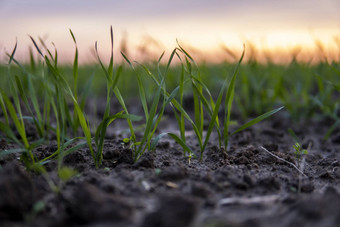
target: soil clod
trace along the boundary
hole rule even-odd
[[[77,186],[70,195],[64,195],[65,201],[68,206],[70,218],[80,224],[85,224],[93,222],[113,222],[130,221],[134,214],[134,207],[127,202],[125,198],[119,197],[115,195],[107,193],[99,189],[95,186],[91,184],[86,183],[82,183]]]
[[[14,162],[6,165],[0,170],[0,220],[22,220],[31,210],[33,205],[37,199],[37,194],[36,189],[29,175],[21,169],[18,164]]]
[[[176,195],[174,196],[161,196],[159,199],[159,208],[154,212],[146,216],[143,223],[140,227],[172,227],[176,226],[181,227],[189,227],[193,221],[196,215],[198,208],[198,202],[194,199],[187,196],[182,196]]]

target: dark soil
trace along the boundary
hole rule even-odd
[[[55,161],[47,163],[48,177],[24,169],[23,164],[18,162],[15,155],[5,157],[0,163],[0,226],[65,226],[176,227],[197,226],[201,227],[224,226],[232,227],[247,226],[251,227],[262,226],[320,226],[324,227],[340,226],[340,132],[336,132],[327,142],[322,139],[328,127],[322,123],[314,122],[295,124],[287,122],[282,116],[278,115],[236,135],[231,137],[231,147],[227,154],[218,147],[218,142],[212,138],[202,161],[193,158],[190,163],[183,155],[181,147],[166,137],[160,142],[155,152],[147,152],[134,164],[133,159],[133,152],[121,143],[121,133],[112,133],[113,137],[105,142],[103,167],[96,170],[87,147],[65,157],[64,164],[77,170],[79,174],[66,182],[62,182],[57,176]],[[295,159],[293,152],[293,140],[286,131],[291,126],[301,139],[303,147],[311,147],[303,162]],[[56,150],[56,144],[42,146],[34,151],[37,156],[44,157]],[[188,130],[188,143],[194,148],[199,148],[192,132]],[[162,127],[166,130],[176,123],[172,118],[168,118]],[[60,193],[53,192],[48,183],[47,179],[58,185]],[[1,140],[1,150],[12,146]],[[287,161],[297,165],[304,172],[304,176]],[[263,146],[277,157],[273,156],[260,147]]]

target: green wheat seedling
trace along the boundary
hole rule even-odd
[[[65,148],[77,140],[78,140],[83,138],[78,138],[68,139],[66,133],[69,124],[75,132],[75,124],[74,123],[79,121],[79,115],[84,116],[80,113],[81,109],[78,104],[68,84],[65,79],[62,75],[58,68],[58,64],[57,60],[58,56],[56,49],[54,57],[44,44],[43,45],[48,53],[48,57],[46,54],[45,57],[33,38],[31,36],[31,39],[39,54],[42,56],[47,67],[51,76],[45,78],[45,80],[49,82],[45,87],[46,95],[46,99],[48,103],[48,108],[52,108],[56,121],[56,125],[53,131],[55,131],[56,135],[57,145],[57,151],[48,157],[40,161],[38,165],[43,165],[50,159],[57,157],[58,159],[58,172],[61,171],[59,175],[61,176],[64,174],[60,174],[64,171],[64,167],[62,167],[62,161],[64,156],[84,146],[84,143],[78,144],[68,149]],[[70,95],[72,99],[73,99],[76,111],[72,119],[72,113],[68,106],[67,99]],[[76,55],[74,65],[74,71],[78,70],[77,69],[77,47],[76,50]],[[88,143],[88,131],[86,131],[86,138]],[[70,31],[73,38],[74,38],[72,31]],[[49,109],[45,111],[49,114]]]
[[[76,39],[71,29],[69,29],[71,35],[75,45],[75,54],[73,64],[73,93],[75,100],[79,101],[78,100],[78,76],[79,78],[78,71],[78,49]],[[76,135],[80,123],[78,118],[77,117],[77,111],[74,111],[73,115],[74,123],[72,126],[73,130],[73,134]],[[82,106],[81,108],[82,112],[84,110]]]
[[[183,108],[183,90],[184,84],[191,80],[184,80],[184,67],[182,63],[182,65],[180,84],[178,87],[179,91],[179,96],[180,102],[173,98],[174,93],[173,91],[170,95],[162,85],[158,78],[144,67],[146,71],[151,77],[159,88],[162,88],[165,97],[171,98],[170,103],[174,110],[174,112],[178,122],[180,131],[180,137],[173,133],[163,133],[159,136],[167,135],[171,136],[183,149],[184,153],[184,156],[187,156],[189,160],[194,156],[194,153],[190,147],[186,143],[185,138],[185,134],[184,119],[188,120],[192,126],[198,141],[202,158],[203,152],[208,141],[212,130],[211,126],[204,142],[202,136],[202,130],[198,129],[201,127],[201,123],[197,126],[198,121],[194,122],[189,115]],[[175,54],[180,58],[177,52],[178,51],[185,53],[188,58],[193,59],[183,48],[180,49],[176,48],[172,53],[169,60],[168,64],[168,68]],[[201,117],[201,108],[195,108],[196,114],[195,113],[196,119]],[[213,126],[216,123],[217,114],[218,112],[216,107],[215,114],[211,121]],[[196,89],[198,97],[202,98],[202,93],[201,95],[200,89]],[[203,89],[203,88],[207,89],[204,84],[197,79],[202,87],[200,88]],[[205,99],[199,101],[203,105],[207,103]],[[191,67],[189,61],[186,59],[187,67]],[[211,98],[213,107],[215,104]],[[195,86],[195,81],[192,81],[194,86]],[[178,115],[177,111],[180,113]],[[221,103],[221,97],[220,100]]]
[[[294,154],[297,159],[300,160],[303,155],[307,155],[308,154],[308,150],[306,149],[302,149],[302,148],[299,142],[296,142],[294,146],[293,144],[294,152]]]
[[[24,116],[25,120],[30,120],[36,126],[37,132],[40,138],[46,138],[47,134],[45,121],[44,120],[42,114],[40,110],[39,101],[37,97],[36,87],[37,85],[32,85],[38,83],[41,87],[45,86],[44,82],[39,82],[39,79],[34,75],[28,72],[14,57],[14,52],[11,58],[14,63],[19,67],[23,75],[19,77],[18,75],[12,76],[15,80],[9,79],[10,82],[16,82],[11,86],[15,86],[22,100],[25,107],[29,112],[31,116]],[[27,87],[22,86],[24,81]]]
[[[237,76],[238,69],[242,61],[244,56],[245,50],[243,50],[243,52],[238,64],[230,81],[227,89],[224,104],[225,104],[224,111],[225,109],[224,120],[224,127],[223,131],[224,143],[224,147],[228,152],[229,148],[229,136],[232,135],[236,134],[257,123],[267,118],[281,110],[284,107],[280,107],[271,111],[265,113],[253,119],[241,126],[237,129],[231,133],[229,135],[229,129],[231,121],[230,119],[235,91],[236,76]],[[223,95],[224,85],[221,90],[219,97]],[[225,80],[224,84],[226,84],[228,80]]]
[[[303,157],[308,154],[308,149],[310,148],[304,149],[302,148],[300,140],[293,130],[290,128],[289,127],[288,132],[291,136],[294,139],[295,143],[293,146],[294,151],[294,155],[297,163],[300,163],[302,158]]]
[[[30,144],[26,133],[24,120],[21,107],[17,88],[11,74],[11,62],[13,61],[17,46],[17,43],[16,43],[11,55],[9,56],[8,69],[8,77],[9,85],[11,93],[11,97],[14,103],[14,106],[10,99],[3,90],[0,90],[0,102],[2,110],[5,116],[5,123],[1,123],[0,126],[7,136],[8,137],[18,144],[22,148],[6,151],[1,151],[2,155],[12,153],[22,152],[21,159],[23,160],[27,167],[29,167],[30,163],[35,163],[35,159],[32,150],[34,145]],[[16,130],[19,134],[21,138],[21,141],[16,138],[10,126],[10,118],[14,124]]]
[[[328,89],[325,89],[324,83],[325,83],[323,78],[317,77],[318,78],[320,93],[321,98],[317,102],[321,108],[324,114],[331,117],[335,121],[327,131],[324,137],[324,140],[328,140],[332,133],[337,129],[340,124],[340,119],[338,115],[339,107],[340,103],[338,98],[335,103],[332,98],[331,100],[331,95],[332,95],[334,91],[340,92],[340,83],[336,82],[340,77],[340,70],[334,65],[329,66],[329,67],[336,75],[338,77],[332,80],[327,80],[326,83],[332,86],[328,86]],[[328,94],[325,99],[324,97],[326,92],[321,92],[325,90],[329,92],[326,93]]]
[[[202,131],[198,128],[202,126],[200,122],[198,127],[197,124],[197,120],[195,123],[184,109],[182,105],[183,105],[183,92],[185,83],[189,82],[189,80],[184,80],[184,67],[182,63],[181,77],[180,81],[180,85],[175,88],[171,93],[168,93],[164,84],[164,77],[160,76],[161,74],[159,69],[158,77],[151,73],[146,67],[142,65],[142,66],[147,73],[154,81],[158,88],[162,90],[163,95],[164,99],[166,96],[168,101],[162,102],[166,104],[171,104],[174,110],[174,112],[178,122],[180,130],[180,137],[173,133],[167,133],[169,132],[162,133],[156,137],[154,141],[158,141],[162,136],[167,135],[171,136],[183,149],[184,153],[184,156],[188,157],[189,161],[194,155],[194,153],[190,147],[186,144],[185,139],[185,134],[184,119],[188,120],[191,124],[193,128],[198,139],[199,145],[202,152],[203,153]],[[167,66],[166,71],[168,70],[173,58],[175,54],[180,58],[177,51],[182,51],[177,48],[171,53]],[[174,98],[177,94],[179,92],[180,103]],[[125,57],[129,64],[133,67],[130,61]],[[196,108],[196,111],[202,112],[200,108]],[[199,116],[200,119],[201,117],[199,112],[196,116]],[[198,102],[202,104],[202,101]],[[163,112],[165,106],[162,109]],[[143,110],[146,110],[145,106]],[[145,111],[146,113],[149,111]],[[209,139],[209,135],[207,139]],[[177,110],[179,113],[178,115]]]
[[[296,143],[292,146],[294,150],[295,151],[293,151],[295,159],[296,167],[298,169],[303,173],[303,170],[305,166],[305,159],[309,152],[308,151],[310,148],[311,144],[308,144],[307,150],[302,148],[300,140],[293,130],[290,128],[289,127],[288,132],[291,136],[295,142]],[[298,192],[301,193],[301,176],[305,175],[304,174],[300,174],[302,175],[299,175],[298,184]]]
[[[220,148],[222,143],[221,140],[223,136],[224,147],[226,151],[229,149],[229,136],[237,133],[269,117],[283,108],[281,107],[266,113],[246,123],[231,133],[229,133],[229,129],[231,121],[230,118],[235,89],[235,84],[237,72],[244,56],[244,50],[231,79],[226,78],[219,93],[217,100],[215,102],[209,90],[202,80],[198,77],[195,77],[192,73],[190,60],[192,62],[197,66],[192,57],[179,45],[179,49],[178,50],[184,53],[187,67],[189,73],[192,86],[200,101],[200,102],[207,112],[210,118],[206,135],[204,141],[200,130],[201,124],[197,125],[197,121],[193,122],[182,107],[178,108],[178,103],[173,102],[174,105],[183,116],[192,123],[200,148],[200,159],[202,159],[204,151],[205,150],[212,132],[215,127],[218,134]],[[186,151],[191,154],[193,153],[189,146],[187,146],[184,139],[172,134],[171,135],[182,147]],[[225,107],[225,112],[222,131],[220,124],[221,125],[218,114],[223,98],[225,93],[224,103]],[[184,135],[184,124],[175,111],[181,134]],[[195,116],[200,116],[201,120],[203,116],[201,108],[194,108]],[[204,97],[207,93],[208,98]]]
[[[21,109],[18,99],[17,101],[17,97],[13,97],[14,101],[16,105],[16,108],[13,106],[10,100],[7,96],[6,94],[2,93],[0,95],[0,99],[3,100],[10,117],[14,124],[16,129],[19,134],[21,138],[21,141],[15,138],[15,136],[9,125],[1,124],[3,131],[7,133],[7,136],[15,141],[24,148],[23,158],[25,159],[25,162],[30,163],[30,162],[35,163],[35,159],[30,145],[26,134],[24,121],[22,117]],[[26,156],[27,153],[30,156]],[[23,150],[20,150],[20,152],[23,151]],[[29,157],[30,161],[28,159]]]
[[[158,66],[158,77],[152,73],[145,66],[141,65],[149,76],[150,76],[155,83],[158,89],[157,92],[160,91],[162,92],[164,100],[163,101],[163,105],[161,109],[161,116],[163,112],[166,105],[170,104],[175,109],[175,114],[178,121],[181,135],[180,137],[173,133],[165,132],[160,134],[153,140],[152,144],[156,144],[160,138],[164,136],[164,135],[168,135],[172,137],[176,142],[182,146],[184,152],[184,156],[188,157],[189,162],[194,155],[194,153],[192,150],[185,142],[185,134],[184,119],[187,119],[191,124],[196,134],[199,139],[200,148],[202,148],[201,132],[196,125],[189,115],[182,106],[183,102],[183,91],[184,85],[187,81],[184,81],[184,72],[182,68],[180,85],[175,88],[171,93],[167,92],[164,80],[165,78],[160,71]],[[163,75],[166,75],[175,54],[179,56],[177,52],[178,50],[176,47],[171,54],[166,68],[166,73]],[[180,96],[180,103],[175,98],[177,92]],[[180,116],[176,112],[176,110],[180,112]],[[161,59],[164,53],[163,53],[160,59]]]
[[[48,49],[49,56],[43,56],[40,50],[33,39],[32,40],[38,51],[44,58],[46,64],[52,77],[52,82],[54,86],[54,90],[56,97],[56,102],[51,98],[51,105],[57,120],[57,127],[56,127],[58,147],[59,167],[61,167],[62,159],[68,152],[63,150],[66,137],[66,131],[68,123],[70,124],[74,132],[78,130],[76,126],[78,122],[83,132],[92,157],[97,169],[101,165],[104,139],[107,127],[115,120],[118,118],[128,119],[128,121],[137,120],[139,117],[120,112],[114,115],[110,115],[110,102],[113,90],[115,89],[120,73],[117,73],[115,81],[109,80],[108,89],[109,92],[108,97],[106,110],[103,119],[96,130],[94,139],[92,136],[90,123],[86,118],[83,107],[79,103],[75,94],[77,94],[78,66],[78,49],[76,48],[73,69],[73,91],[65,78],[59,70],[57,62],[57,51],[55,51],[54,57]],[[74,108],[74,114],[72,114],[68,106],[67,99],[71,98]],[[112,73],[113,64],[113,60],[111,55],[111,62],[109,68],[108,73]],[[76,45],[76,41],[71,29],[70,31],[71,35]],[[92,144],[93,138],[97,149],[96,150]],[[100,60],[100,64],[103,65]]]
[[[109,64],[108,68],[106,68],[100,58],[98,53],[97,42],[95,44],[95,49],[98,61],[104,73],[105,73],[106,81],[107,92],[106,105],[104,116],[104,120],[110,118],[110,105],[113,94],[115,96],[126,114],[129,114],[127,107],[119,89],[117,86],[118,80],[122,72],[122,66],[119,66],[115,73],[114,71],[113,56],[113,30],[111,25],[110,29],[111,47],[111,55]],[[136,138],[133,124],[132,123],[132,119],[130,118],[126,118],[128,123],[131,135],[131,137],[130,138],[133,144],[134,149],[136,150]],[[103,131],[100,135],[104,138],[105,134]],[[102,127],[102,129],[106,129],[106,125],[105,127]]]
[[[145,71],[157,84],[157,89],[152,102],[150,109],[147,104],[147,100],[141,76],[137,71],[133,65],[124,53],[121,53],[125,60],[136,73],[138,86],[139,90],[139,95],[142,105],[144,112],[145,122],[146,122],[144,131],[143,136],[140,141],[135,141],[132,145],[134,146],[135,156],[135,161],[139,159],[143,153],[147,150],[155,150],[156,146],[158,142],[166,133],[162,133],[155,137],[153,137],[163,116],[165,108],[174,98],[178,93],[180,88],[176,87],[169,95],[166,92],[166,86],[165,79],[171,63],[175,52],[172,53],[164,73],[160,70],[160,63],[164,55],[164,51],[157,62],[158,79],[145,65],[138,63]],[[162,104],[159,103],[162,99]]]
[[[27,71],[14,57],[17,45],[17,42],[11,55],[9,55],[8,72],[8,81],[11,95],[8,97],[3,90],[1,90],[0,99],[0,105],[3,111],[5,118],[5,123],[0,122],[0,128],[2,132],[4,132],[7,137],[23,148],[18,148],[1,151],[0,156],[3,156],[14,153],[22,153],[21,159],[25,164],[27,168],[32,170],[37,161],[33,154],[32,150],[42,144],[48,137],[48,129],[49,127],[46,122],[46,118],[42,116],[39,108],[38,99],[36,93],[36,86],[32,86],[39,81],[36,76]],[[33,122],[36,127],[38,135],[41,138],[32,142],[26,135],[25,126],[25,122],[24,120]],[[19,68],[23,74],[22,76],[13,76],[10,70],[10,65],[13,61]],[[16,138],[16,137],[10,126],[10,121],[9,117],[11,117],[16,129],[20,136],[22,141]],[[21,103],[31,115],[32,116],[22,116]],[[45,88],[45,81],[41,82],[43,83],[37,83]],[[46,98],[44,104],[44,109],[46,109]],[[23,87],[24,83],[27,87]],[[32,103],[33,109],[30,107]],[[12,104],[13,101],[14,107]]]
[[[179,48],[178,50],[185,54],[185,60],[186,70],[190,77],[190,81],[193,88],[194,110],[194,121],[196,126],[198,130],[199,135],[196,135],[202,138],[203,136],[204,118],[204,114],[203,109],[204,105],[203,103],[204,99],[202,99],[203,88],[204,84],[201,83],[202,80],[200,72],[196,63],[194,60],[188,53],[179,43],[177,40],[177,43]],[[197,77],[195,74],[194,76],[193,67],[191,63],[192,62],[197,70]],[[212,101],[212,106],[214,105]],[[208,94],[210,95],[209,91]]]
[[[59,68],[58,61],[58,53],[56,48],[52,42],[55,49],[53,55],[44,42],[40,39],[39,39],[42,46],[47,53],[45,56],[35,41],[32,37],[30,37],[36,49],[39,54],[43,59],[43,68],[46,64],[48,71],[47,75],[43,75],[43,81],[46,81],[46,85],[44,87],[44,91],[47,91],[46,98],[47,104],[47,108],[44,108],[44,116],[46,113],[49,118],[49,113],[51,109],[51,104],[55,99],[55,102],[58,114],[55,115],[59,121],[59,127],[61,134],[64,140],[66,137],[66,130],[71,129],[74,136],[76,136],[80,125],[77,112],[69,107],[69,102],[73,100],[72,95],[77,102],[79,102],[78,97],[78,49],[76,40],[74,35],[71,29],[69,30],[75,45],[75,55],[72,68],[73,82],[72,86],[68,84],[66,76],[62,72]],[[82,111],[84,110],[86,98],[90,86],[87,86],[83,93],[84,94],[82,98],[81,103],[78,105]],[[91,76],[88,81],[89,84],[92,80],[93,76]],[[69,91],[73,91],[72,92],[71,96]]]
[[[55,47],[54,57],[43,41],[40,39],[41,44],[45,49],[48,55],[44,55],[34,39],[30,36],[31,39],[37,51],[44,61],[44,65],[46,64],[48,72],[44,79],[49,83],[45,86],[45,90],[47,93],[47,99],[49,104],[47,112],[49,115],[51,106],[52,110],[56,119],[56,124],[55,131],[56,133],[58,150],[61,148],[66,139],[66,133],[69,125],[73,125],[73,121],[70,116],[72,116],[71,111],[68,107],[68,104],[66,98],[68,93],[67,89],[68,85],[65,79],[59,70],[58,65],[58,53]]]
[[[97,169],[102,163],[103,157],[102,157],[104,141],[105,136],[107,127],[115,120],[120,118],[121,119],[125,119],[131,121],[137,121],[141,120],[141,117],[135,115],[129,114],[124,114],[124,111],[122,111],[118,113],[104,118],[97,128],[96,131],[94,140],[97,148],[96,159],[95,157],[96,163],[96,164]]]

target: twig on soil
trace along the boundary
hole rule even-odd
[[[305,166],[305,161],[306,163],[305,159],[306,159],[304,155],[300,163],[299,162],[300,169],[301,167],[301,171],[303,171]],[[301,193],[301,182],[302,178],[301,180],[301,175],[299,175],[298,191],[298,193]]]
[[[261,203],[261,204],[266,203],[268,204],[273,203],[279,200],[280,198],[280,196],[276,195],[269,195],[267,196],[257,196],[249,198],[238,197],[234,198],[224,198],[220,200],[218,204],[221,206],[228,205],[241,204],[245,205]]]
[[[150,191],[151,190],[151,186],[150,185],[147,181],[144,180],[140,183],[142,183],[142,185],[146,191]]]
[[[296,169],[299,173],[308,178],[308,176],[303,173],[296,165],[282,158],[281,158],[278,156],[272,153],[262,146],[259,147],[261,148],[269,154],[274,157],[281,161],[282,161],[290,165]]]

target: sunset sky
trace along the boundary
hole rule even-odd
[[[197,0],[174,0],[170,1],[150,0],[130,0],[120,1],[98,0],[94,1],[78,0],[57,1],[35,0],[0,0],[0,54],[2,62],[6,58],[5,53],[11,51],[17,37],[18,43],[17,59],[25,59],[28,55],[28,47],[31,43],[28,34],[36,38],[40,37],[45,40],[49,48],[53,48],[51,42],[55,43],[59,53],[61,61],[68,62],[74,53],[73,41],[69,33],[70,27],[77,39],[82,63],[90,62],[94,60],[92,53],[95,41],[98,41],[99,51],[104,58],[109,55],[110,41],[109,30],[111,24],[114,30],[116,51],[119,51],[121,41],[124,36],[127,42],[128,52],[133,59],[143,58],[143,49],[145,55],[160,55],[164,50],[170,52],[176,45],[176,39],[192,51],[203,54],[212,58],[219,52],[223,53],[222,45],[237,53],[241,50],[244,42],[249,54],[250,44],[260,53],[272,53],[290,54],[294,51],[300,50],[301,57],[319,50],[315,42],[321,43],[328,57],[334,59],[339,59],[340,29],[340,0],[334,0],[240,0],[211,0],[207,1]]]

